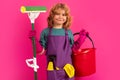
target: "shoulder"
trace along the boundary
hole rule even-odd
[[[41,31],[44,32],[49,31],[49,30],[48,26],[47,28],[45,28]]]
[[[49,28],[44,28],[41,33],[42,34],[47,34],[49,30]]]
[[[40,34],[42,38],[43,37],[48,36],[49,30],[48,26],[47,28],[44,28],[41,32]]]

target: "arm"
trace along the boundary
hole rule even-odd
[[[43,46],[45,50],[47,46],[47,38],[49,30],[49,28],[44,29],[41,33],[39,43],[40,41],[41,46]]]

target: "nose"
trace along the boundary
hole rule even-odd
[[[61,14],[60,13],[59,18],[63,18],[63,15]]]

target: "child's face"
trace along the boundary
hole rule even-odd
[[[65,14],[65,10],[64,10],[60,8],[56,11],[56,14],[55,14],[53,19],[54,23],[54,25],[63,25],[65,23],[67,18]]]

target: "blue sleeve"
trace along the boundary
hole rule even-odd
[[[68,34],[70,43],[71,48],[74,43],[74,39],[73,34],[71,30],[68,30]]]
[[[40,42],[41,46],[43,46],[46,50],[47,42],[48,30],[50,29],[47,28],[45,29],[41,32],[40,38]]]

